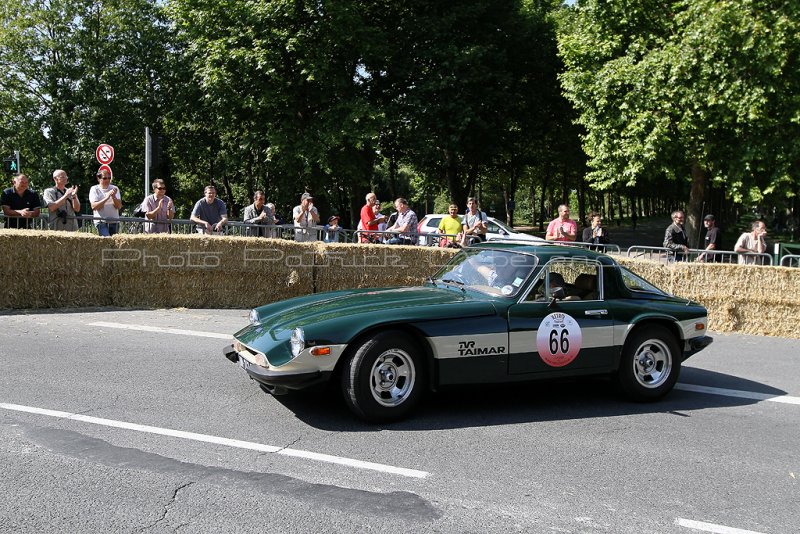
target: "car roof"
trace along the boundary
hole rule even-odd
[[[562,243],[548,242],[540,242],[505,240],[499,241],[489,241],[472,245],[466,248],[474,249],[483,248],[501,249],[538,255],[542,264],[555,257],[579,257],[593,260],[597,260],[605,264],[616,264],[615,260],[609,256],[605,254],[585,248],[580,245],[574,245]]]

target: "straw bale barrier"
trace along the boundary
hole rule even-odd
[[[621,257],[618,261],[662,289],[675,295],[700,302],[709,310],[709,329],[718,332],[733,332],[796,338],[800,338],[800,269],[784,267],[762,266],[743,266],[731,264],[705,263],[701,264],[681,262],[668,265],[645,260]]]
[[[0,294],[0,309],[70,308],[104,306],[132,307],[247,308],[295,296],[318,292],[358,287],[381,287],[418,284],[444,264],[455,251],[433,247],[419,247],[310,243],[242,237],[206,237],[198,235],[118,235],[111,238],[75,233],[5,229],[0,230],[2,280],[5,291]],[[618,257],[619,262],[668,292],[703,303],[709,310],[709,329],[719,332],[734,332],[800,338],[800,269],[722,264],[679,263],[667,265],[646,260]]]
[[[319,292],[350,288],[383,287],[410,285],[417,285],[433,274],[454,255],[455,250],[436,247],[392,246],[373,244],[335,244],[321,245],[315,266],[315,290]]]

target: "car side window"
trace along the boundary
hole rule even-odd
[[[487,232],[490,233],[500,233],[500,229],[499,226],[492,222],[488,222]]]
[[[601,268],[600,264],[594,261],[577,258],[567,258],[549,262],[541,272],[533,284],[533,288],[526,299],[528,301],[549,301],[552,297],[552,291],[558,287],[562,287],[566,295],[563,301],[578,301],[601,300],[602,291]]]

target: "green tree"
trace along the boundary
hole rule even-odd
[[[566,68],[562,80],[567,95],[577,108],[586,131],[584,146],[592,169],[587,178],[599,188],[642,183],[666,189],[682,188],[665,184],[666,180],[689,182],[689,235],[695,235],[709,178],[735,201],[753,202],[771,194],[775,199],[790,193],[797,179],[800,148],[793,142],[800,126],[800,74],[797,69],[800,6],[795,2],[704,0],[661,2],[650,0],[621,3],[586,0],[571,9],[560,27],[559,46]]]
[[[0,65],[11,75],[0,79],[1,94],[0,109],[8,121],[3,120],[3,138],[21,149],[25,172],[31,173],[38,189],[52,185],[50,176],[55,168],[65,168],[74,183],[81,184],[81,194],[86,197],[98,164],[95,160],[95,149],[101,141],[115,146],[114,177],[122,189],[124,202],[130,207],[141,201],[144,159],[144,127],[158,125],[164,104],[164,73],[168,72],[169,42],[166,23],[160,7],[152,0],[117,0],[109,1],[61,0],[57,1],[7,0],[0,9]]]

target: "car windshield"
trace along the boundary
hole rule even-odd
[[[491,221],[491,222],[499,228],[505,231],[506,233],[511,234],[517,233],[517,231],[512,229],[499,221],[495,219]]]
[[[435,281],[459,287],[473,289],[494,296],[514,297],[518,294],[527,279],[538,263],[538,258],[534,255],[506,250],[483,248],[468,248],[461,251],[433,277]]]
[[[620,271],[625,285],[628,289],[636,291],[643,291],[663,295],[668,295],[666,293],[637,275],[623,267],[620,267]]]

